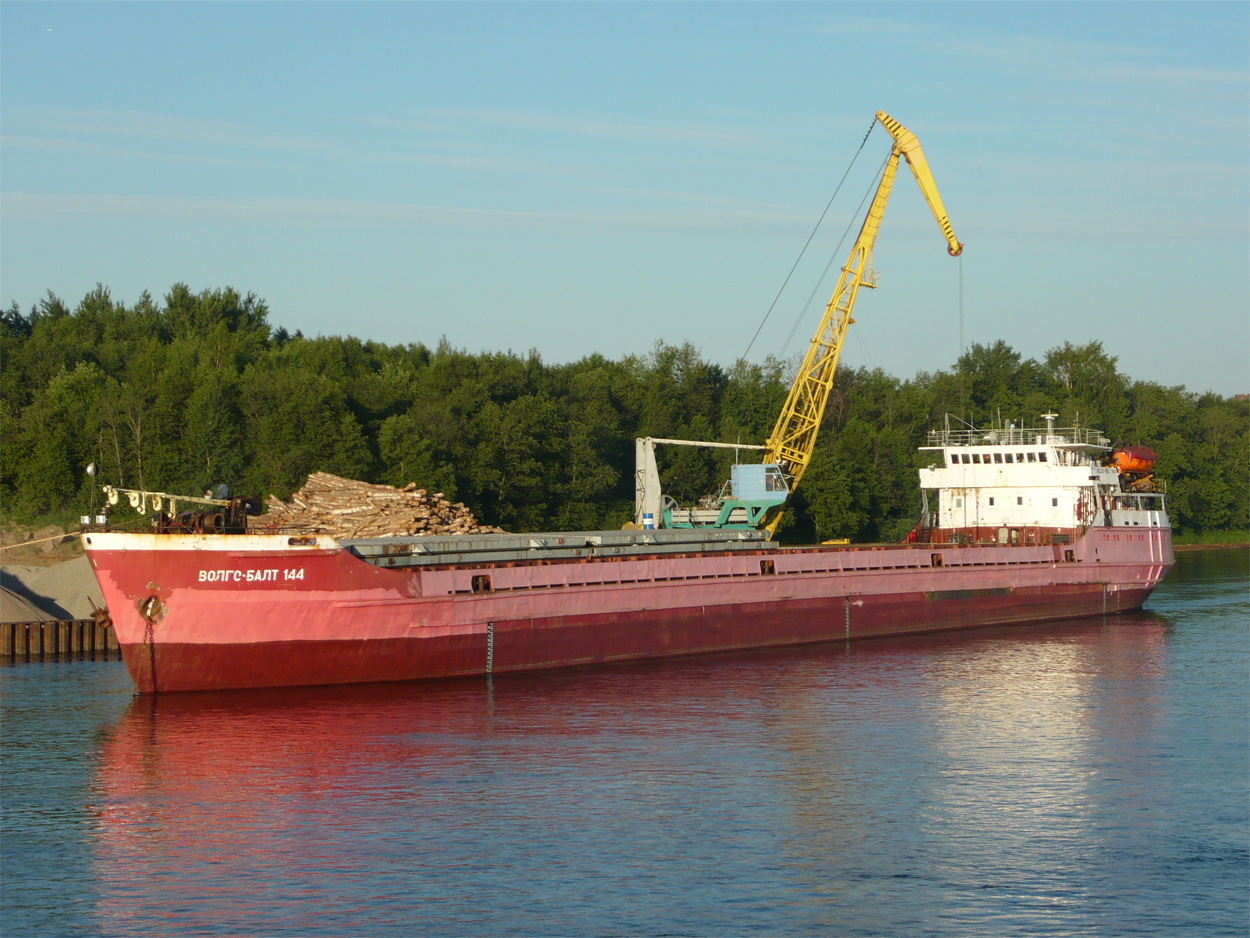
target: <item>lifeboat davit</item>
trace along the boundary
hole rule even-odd
[[[1148,472],[1152,470],[1158,458],[1158,454],[1144,446],[1135,445],[1117,449],[1112,456],[1112,463],[1121,474],[1128,473],[1140,474]]]

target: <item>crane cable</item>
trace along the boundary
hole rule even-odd
[[[849,232],[854,224],[858,220],[864,205],[879,185],[880,178],[889,159],[888,153],[871,181],[862,199],[847,225],[825,268],[801,310],[780,352],[780,357],[784,357],[799,327],[802,323],[815,297],[836,259],[841,256],[842,247]]]
[[[854,164],[876,125],[877,121],[874,117],[870,126],[848,167],[812,231],[778,292],[742,356],[738,360],[745,361],[747,356],[775,307],[781,295],[824,219]]]

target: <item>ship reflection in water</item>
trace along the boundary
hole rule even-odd
[[[1006,932],[1020,925],[1058,933],[1114,923],[1119,909],[1139,909],[1143,892],[1168,885],[1167,844],[1158,842],[1168,803],[1153,777],[1161,743],[1159,703],[1169,652],[1168,620],[1143,612],[1102,620],[821,646],[480,680],[136,698],[102,744],[94,791],[98,927],[105,933],[256,932],[385,934],[400,931],[525,933],[790,930]]]

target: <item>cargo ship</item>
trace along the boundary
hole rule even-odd
[[[928,441],[935,464],[919,471],[925,512],[904,544],[781,546],[762,530],[700,527],[614,531],[339,540],[325,535],[84,533],[84,544],[108,605],[126,665],[140,693],[392,681],[512,672],[574,665],[1110,614],[1139,608],[1175,561],[1163,492],[1133,490],[1140,477],[1117,466],[1106,440],[1083,428],[1055,429],[936,431]]]
[[[636,442],[636,514],[630,530],[442,537],[337,538],[323,534],[258,532],[218,511],[198,512],[190,525],[159,526],[151,533],[85,532],[84,545],[102,589],[128,669],[141,693],[372,682],[497,673],[613,661],[841,640],[1119,612],[1139,608],[1173,563],[1170,524],[1149,472],[1153,454],[1141,447],[1114,451],[1102,436],[1079,426],[1057,431],[1050,413],[1044,429],[941,429],[927,440],[934,464],[920,471],[923,514],[904,544],[781,546],[773,539],[783,512],[812,458],[859,289],[876,287],[872,251],[900,161],[910,166],[952,256],[962,253],[919,145],[903,125],[879,110],[875,116],[894,141],[873,200],[775,427],[763,446],[641,437]],[[763,450],[762,463],[735,464],[728,484],[696,507],[681,508],[661,491],[656,444]],[[129,491],[131,505],[161,512],[162,496]]]

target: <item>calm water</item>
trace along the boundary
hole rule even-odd
[[[1250,557],[1239,551],[1185,555],[1143,613],[1071,623],[571,671],[486,681],[136,699],[122,665],[100,662],[15,664],[0,669],[3,694],[2,919],[4,935],[362,934],[848,934],[1245,935],[1250,928]]]

